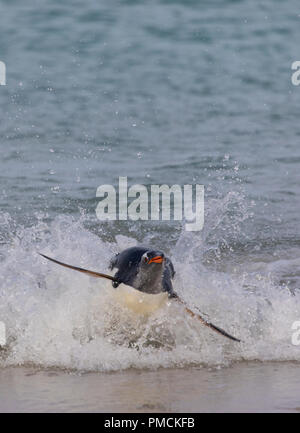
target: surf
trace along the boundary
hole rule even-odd
[[[120,249],[145,241],[137,232],[128,237],[115,234],[112,241],[86,228],[86,216],[77,219],[64,215],[47,222],[41,217],[38,222],[30,227],[19,226],[15,235],[11,230],[10,238],[0,245],[1,258],[0,295],[0,320],[6,324],[7,344],[0,352],[0,366],[33,365],[83,371],[117,371],[131,368],[148,369],[191,366],[226,366],[234,362],[249,361],[300,361],[299,347],[292,345],[292,323],[300,318],[300,303],[298,295],[292,296],[289,291],[279,286],[272,273],[264,273],[258,263],[242,263],[234,270],[220,270],[206,265],[201,261],[211,247],[203,237],[196,237],[184,231],[171,250],[166,242],[165,247],[178,272],[174,281],[174,288],[185,302],[217,326],[221,326],[248,343],[236,345],[211,331],[187,315],[182,305],[171,302],[167,299],[139,294],[127,287],[112,289],[110,281],[95,279],[42,261],[37,251],[63,258],[68,262],[95,269],[105,270],[109,268],[109,260]],[[184,258],[181,253],[184,246],[188,246]],[[6,218],[5,225],[15,222]]]

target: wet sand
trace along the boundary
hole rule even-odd
[[[241,363],[227,368],[217,369],[201,368],[179,369],[163,369],[155,371],[144,371],[132,370],[115,373],[83,373],[65,372],[53,369],[43,370],[27,367],[0,369],[0,412],[300,412],[300,365],[295,363]]]

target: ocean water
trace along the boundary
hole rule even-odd
[[[39,1],[1,0],[0,5],[0,58],[7,66],[7,86],[0,86],[0,199],[0,318],[7,326],[7,346],[0,350],[0,366],[31,365],[77,370],[116,371],[129,368],[150,369],[158,367],[225,366],[238,361],[300,361],[300,346],[292,346],[292,323],[300,319],[300,243],[299,226],[300,196],[300,130],[299,126],[300,88],[291,84],[291,63],[299,59],[300,15],[298,2],[234,0],[203,1],[155,0],[150,3],[131,0],[107,2]],[[116,298],[116,293],[106,281],[95,280],[45,262],[36,252],[42,252],[72,264],[108,273],[109,258],[122,248],[140,243],[162,248],[174,262],[176,273],[174,288],[192,308],[206,314],[210,320],[243,340],[241,344],[233,343],[213,333],[187,315],[180,305],[168,301],[151,315],[134,314]],[[128,176],[128,184],[203,184],[205,188],[205,222],[202,232],[188,232],[179,222],[100,222],[96,217],[96,188],[102,184],[117,185],[119,176]]]

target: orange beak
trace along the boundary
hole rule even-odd
[[[153,263],[162,263],[164,260],[165,259],[161,256],[157,256],[149,260],[148,264]]]

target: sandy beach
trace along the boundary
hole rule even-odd
[[[294,412],[300,412],[300,365],[296,363],[240,363],[231,367],[219,369],[198,368],[184,369],[162,369],[155,371],[145,371],[131,370],[115,373],[88,373],[84,374],[54,370],[39,370],[35,368],[9,368],[0,370],[0,412],[145,412]]]

